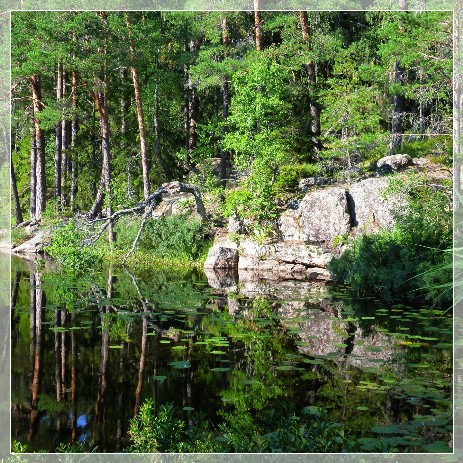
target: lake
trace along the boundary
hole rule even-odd
[[[262,435],[275,431],[272,424],[293,416],[324,417],[357,445],[354,450],[364,452],[393,451],[448,452],[452,428],[452,310],[446,307],[416,307],[398,303],[386,304],[372,298],[354,299],[345,288],[294,280],[280,281],[249,275],[207,275],[198,270],[160,269],[133,271],[109,266],[102,271],[74,277],[49,263],[29,261],[12,256],[12,296],[12,440],[28,445],[29,452],[73,449],[79,451],[122,452],[132,445],[128,435],[130,421],[148,398],[158,410],[163,405],[172,404],[174,414],[188,426],[200,419],[210,424],[218,439],[224,439],[223,430],[251,428]]]

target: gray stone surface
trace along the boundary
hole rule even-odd
[[[301,202],[297,210],[287,210],[281,216],[279,222],[279,231],[283,240],[299,240],[318,243],[330,243],[338,236],[349,232],[350,228],[350,220],[347,205],[346,189],[335,187],[312,191],[307,193]]]
[[[43,248],[43,243],[45,236],[44,232],[38,232],[35,236],[21,244],[13,249],[13,252],[18,253],[32,253],[34,254],[42,252]]]
[[[204,268],[209,269],[236,269],[238,265],[238,253],[236,244],[228,240],[220,240],[216,241],[209,251],[208,255],[204,264]]]
[[[347,205],[347,199],[345,189],[335,187],[314,191],[307,194],[302,201],[299,208],[301,212],[300,222],[301,234],[304,241],[317,242],[326,242],[330,243],[338,236],[349,232],[350,228],[350,220]]]
[[[390,227],[394,225],[393,212],[394,208],[405,207],[405,202],[397,196],[384,198],[383,193],[388,184],[388,178],[368,178],[350,186],[348,194],[349,203],[349,207],[352,219],[352,225],[357,228],[357,233],[362,233],[371,232],[378,229]]]
[[[410,156],[406,154],[396,154],[392,155],[386,156],[377,161],[377,168],[379,169],[387,165],[391,167],[392,169],[397,170],[412,164],[412,160]]]

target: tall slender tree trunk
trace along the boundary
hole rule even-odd
[[[393,152],[400,149],[402,141],[403,120],[404,102],[404,96],[400,93],[395,93],[393,97],[393,112],[392,116],[391,139],[389,147],[391,152]],[[399,60],[396,58],[394,73],[394,81],[403,87],[405,70],[400,64]]]
[[[108,105],[108,83],[107,66],[108,18],[106,12],[101,12],[97,14],[101,16],[106,34],[104,50],[100,51],[102,55],[102,79],[95,77],[95,86],[93,91],[89,92],[94,102],[99,115],[102,156],[102,171],[100,181],[100,185],[98,189],[94,204],[89,214],[92,217],[101,211],[104,195],[106,198],[106,213],[109,218],[112,214],[111,195],[111,166],[110,135]],[[111,222],[108,227],[108,240],[112,250],[114,239],[113,223]]]
[[[36,145],[36,135],[33,118],[30,126],[30,204],[29,208],[30,212],[30,219],[35,221],[36,213],[36,166],[37,162]]]
[[[254,24],[255,42],[256,50],[261,52],[264,48],[263,41],[262,17],[259,4],[259,0],[254,0]]]
[[[21,209],[19,196],[17,186],[16,176],[14,166],[11,160],[10,169],[11,183],[11,187],[13,199],[14,209],[16,224],[17,225],[23,222],[23,215]]]
[[[45,146],[44,133],[40,126],[40,113],[43,107],[41,88],[41,81],[39,75],[35,74],[31,79],[32,89],[32,93],[34,112],[35,139],[36,155],[36,164],[35,168],[36,178],[36,198],[35,219],[40,220],[45,209],[46,201],[45,167]]]
[[[134,93],[136,105],[138,126],[139,128],[140,148],[142,169],[144,200],[146,201],[150,194],[149,163],[148,157],[147,142],[145,127],[145,123],[142,100],[140,84],[138,70],[135,64],[135,50],[133,38],[131,30],[131,25],[129,15],[126,15],[126,24],[129,37],[129,43],[131,66],[131,71],[134,89]]]
[[[185,83],[185,101],[184,118],[186,137],[186,142],[185,146],[188,156],[186,163],[186,167],[189,168],[191,161],[191,154],[196,145],[196,120],[198,109],[198,100],[196,87],[193,81],[187,65],[184,66]],[[189,40],[185,37],[184,49],[189,51],[191,55],[195,54],[199,50],[201,42],[199,39],[193,40]]]
[[[229,109],[229,85],[226,77],[222,84],[222,119],[223,123],[222,130],[222,140],[224,139],[228,129],[224,122],[228,119]],[[227,176],[227,165],[229,154],[223,147],[221,147],[220,166],[220,178],[222,182],[222,186],[225,187],[226,180]],[[222,30],[222,40],[224,48],[224,53],[226,58],[228,52],[228,48],[230,44],[227,20],[226,15],[222,20],[221,24]]]
[[[64,118],[61,122],[61,137],[62,141],[61,164],[61,203],[62,207],[67,207],[67,193],[68,181],[67,183],[68,175],[69,164],[68,155],[68,123]],[[66,90],[66,84],[67,76],[63,69],[62,77],[63,83],[63,98],[65,98]]]
[[[61,167],[62,145],[62,136],[61,119],[55,125],[55,145],[54,168],[54,199],[56,203],[56,208],[59,208],[59,202],[61,199]],[[56,98],[58,106],[61,107],[63,98],[63,66],[59,62],[58,66],[56,82]]]
[[[76,150],[76,143],[78,128],[77,103],[77,90],[78,76],[76,71],[72,71],[72,105],[73,117],[71,123],[71,150],[72,154],[71,161],[71,184],[70,201],[71,209],[74,210],[75,208],[75,201],[78,190],[78,158]]]
[[[320,120],[320,107],[316,101],[314,95],[316,84],[316,68],[314,60],[309,60],[305,67],[309,93],[310,128],[309,128],[312,145],[315,155],[318,158],[321,147],[320,142],[321,127]],[[308,20],[308,16],[306,11],[299,11],[303,41],[308,45],[309,50],[311,49],[310,36],[310,26]]]

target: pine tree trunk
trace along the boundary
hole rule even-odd
[[[54,199],[56,203],[56,208],[60,208],[58,202],[59,202],[61,198],[61,167],[62,145],[62,140],[61,119],[55,125],[55,146],[54,169]],[[61,106],[63,98],[63,67],[61,63],[58,66],[56,85],[56,98],[58,106]]]
[[[102,155],[103,153],[102,171],[105,191],[107,206],[107,215],[111,216],[112,212],[111,201],[111,187],[110,183],[111,179],[111,173],[110,162],[111,158],[110,154],[109,131],[109,125],[106,100],[105,95],[100,94],[99,100],[102,101],[102,110],[100,113],[100,125],[102,141]],[[108,227],[109,235],[109,242],[111,246],[114,240],[114,236],[112,224]]]
[[[312,142],[312,146],[316,157],[318,158],[321,147],[320,142],[321,127],[320,122],[320,108],[313,95],[316,84],[316,67],[313,60],[310,60],[306,65],[305,70],[307,78],[309,94],[310,133],[310,137]],[[308,16],[306,11],[300,11],[300,20],[303,40],[308,46],[310,51],[310,28],[308,20]]]
[[[187,121],[188,119],[187,138],[187,150],[190,156],[196,145],[196,120],[198,109],[198,100],[196,87],[192,80],[190,72],[188,72],[187,88],[188,92],[188,114]],[[200,40],[191,40],[190,42],[189,49],[192,54],[198,52],[200,45]]]
[[[62,120],[61,123],[62,152],[61,153],[61,204],[63,208],[67,206],[67,196],[66,192],[67,186],[67,181],[69,165],[68,158],[68,125],[66,120]],[[63,76],[63,98],[65,98],[66,73],[63,71],[62,78]]]
[[[11,183],[12,195],[13,197],[14,209],[16,224],[17,225],[23,222],[23,217],[21,209],[18,191],[17,186],[15,171],[13,162],[11,161],[10,167]]]
[[[36,178],[36,200],[35,219],[40,220],[45,209],[46,201],[45,168],[45,143],[43,131],[40,126],[39,114],[43,107],[41,91],[41,84],[40,77],[36,74],[31,78],[34,113],[35,138],[36,156],[36,164],[35,168]]]
[[[254,21],[255,41],[256,51],[261,51],[264,49],[263,42],[263,38],[262,19],[261,12],[259,9],[259,0],[254,0]]]
[[[396,93],[393,97],[393,113],[392,117],[391,138],[390,146],[389,147],[391,152],[397,151],[401,147],[402,139],[402,128],[404,105],[404,96],[400,93]],[[396,58],[394,76],[395,83],[399,83],[402,86],[404,82],[404,68],[400,64],[399,60]]]
[[[76,150],[76,141],[78,129],[78,120],[76,112],[77,110],[77,80],[78,82],[77,72],[73,71],[72,74],[72,103],[73,117],[71,123],[71,149],[72,153],[71,166],[71,190],[70,201],[71,209],[74,210],[75,208],[75,200],[78,190],[78,158]]]
[[[131,71],[133,82],[137,114],[137,118],[139,130],[140,146],[141,160],[142,166],[143,184],[144,200],[146,201],[150,194],[149,164],[144,115],[138,70],[135,64],[135,51],[131,29],[131,25],[128,14],[126,17],[126,22],[130,45],[129,44],[130,51]]]
[[[32,119],[30,127],[30,208],[30,219],[35,221],[36,211],[36,167],[37,161],[35,136],[36,136],[34,123]]]
[[[228,117],[229,109],[229,86],[227,81],[225,77],[222,87],[222,121],[225,122]],[[222,182],[222,186],[225,187],[226,177],[227,179],[227,164],[229,156],[228,152],[221,146],[220,167],[220,178]],[[230,43],[228,29],[227,19],[228,18],[224,17],[221,24],[222,30],[222,40],[225,52],[224,52],[226,57],[228,53],[228,48]],[[224,139],[227,132],[227,126],[224,124],[222,127],[222,140]]]

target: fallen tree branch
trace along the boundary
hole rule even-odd
[[[122,265],[124,265],[128,258],[134,251],[141,235],[141,233],[146,223],[147,219],[151,216],[152,216],[152,207],[151,207],[147,210],[146,210],[144,214],[136,237],[133,243],[131,248],[124,258],[122,262]]]
[[[83,246],[87,247],[95,243],[101,237],[103,233],[110,224],[114,224],[122,215],[135,214],[145,211],[140,228],[131,250],[128,255],[124,258],[124,263],[135,248],[146,221],[152,213],[153,209],[161,202],[164,196],[168,196],[180,193],[189,193],[194,196],[196,205],[196,210],[202,219],[206,219],[206,211],[201,196],[199,188],[191,184],[175,181],[176,182],[165,183],[149,196],[147,200],[139,202],[135,207],[123,209],[115,212],[109,217],[105,218],[103,224],[98,232],[94,237],[84,241]],[[95,221],[89,222],[94,223]]]

